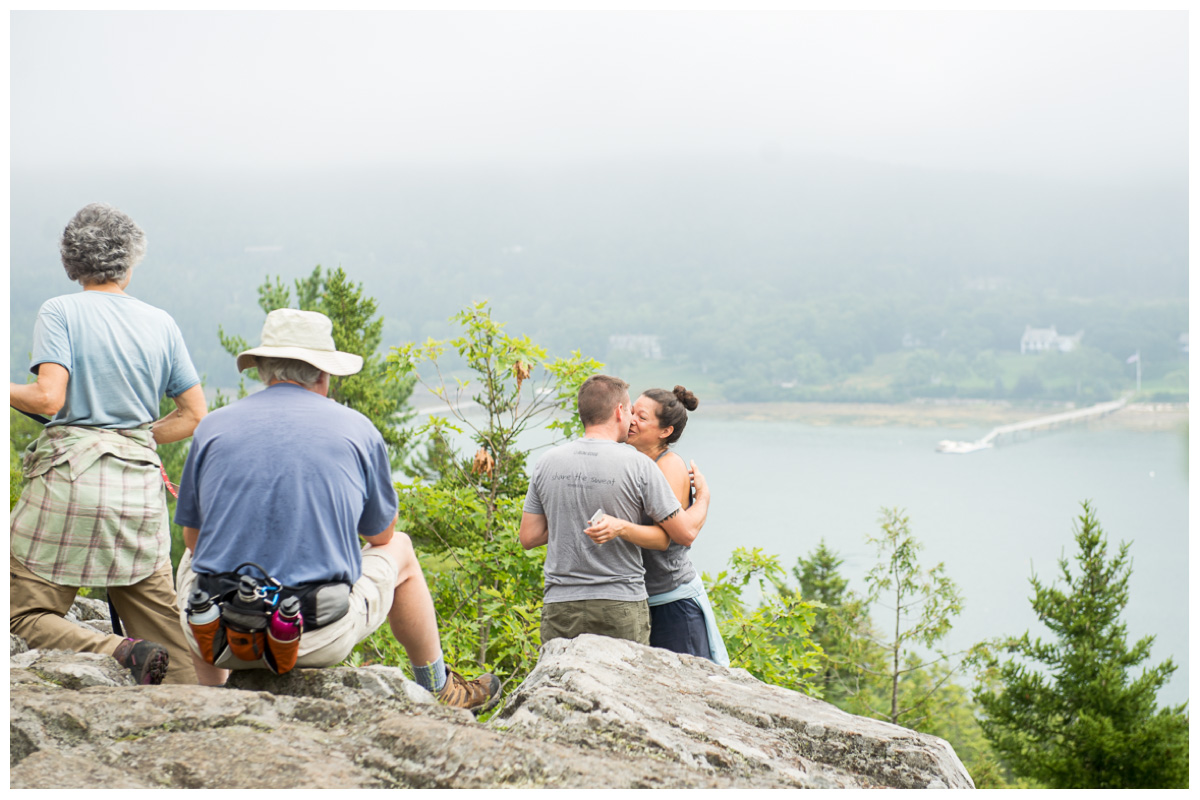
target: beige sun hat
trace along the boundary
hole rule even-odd
[[[355,374],[362,370],[363,360],[361,356],[336,350],[332,334],[332,324],[329,318],[322,313],[286,308],[273,310],[268,314],[262,330],[260,346],[240,353],[237,357],[237,368],[239,372],[256,365],[258,356],[293,359],[302,361],[332,375],[343,376]]]

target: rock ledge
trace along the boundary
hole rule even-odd
[[[29,650],[14,636],[10,648],[10,788],[18,788],[786,788],[974,788],[970,778],[950,746],[941,739],[845,713],[828,704],[699,659],[601,636],[549,642],[529,679],[511,691],[501,712],[484,725],[464,711],[443,707],[396,668],[378,667],[299,670],[281,678],[264,672],[236,673],[228,687],[134,686],[127,673],[108,656]]]

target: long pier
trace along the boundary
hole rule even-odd
[[[1014,435],[1021,432],[1048,429],[1089,419],[1102,417],[1123,407],[1127,402],[1123,399],[1094,405],[1086,408],[1069,411],[996,427],[981,439],[975,442],[960,442],[944,440],[937,445],[937,451],[952,454],[964,454],[992,447],[1001,436]]]

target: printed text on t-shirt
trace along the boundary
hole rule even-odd
[[[578,473],[557,473],[549,476],[549,479],[555,481],[568,481],[576,485],[582,484],[603,485],[615,485],[616,481],[614,478],[608,478],[589,476],[584,473],[580,472]]]

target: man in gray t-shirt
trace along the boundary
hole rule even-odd
[[[610,376],[595,375],[583,383],[578,396],[579,414],[586,430],[583,438],[559,446],[542,456],[533,469],[520,529],[520,541],[526,549],[546,545],[544,605],[541,629],[543,643],[554,638],[572,638],[582,633],[607,635],[649,644],[649,615],[640,548],[663,550],[669,544],[668,532],[698,531],[705,521],[709,496],[703,476],[696,471],[696,502],[684,512],[666,480],[654,462],[625,443],[632,414],[627,382]],[[592,538],[585,532],[597,511],[614,519],[638,522],[647,517],[662,527],[617,526],[617,536]]]

